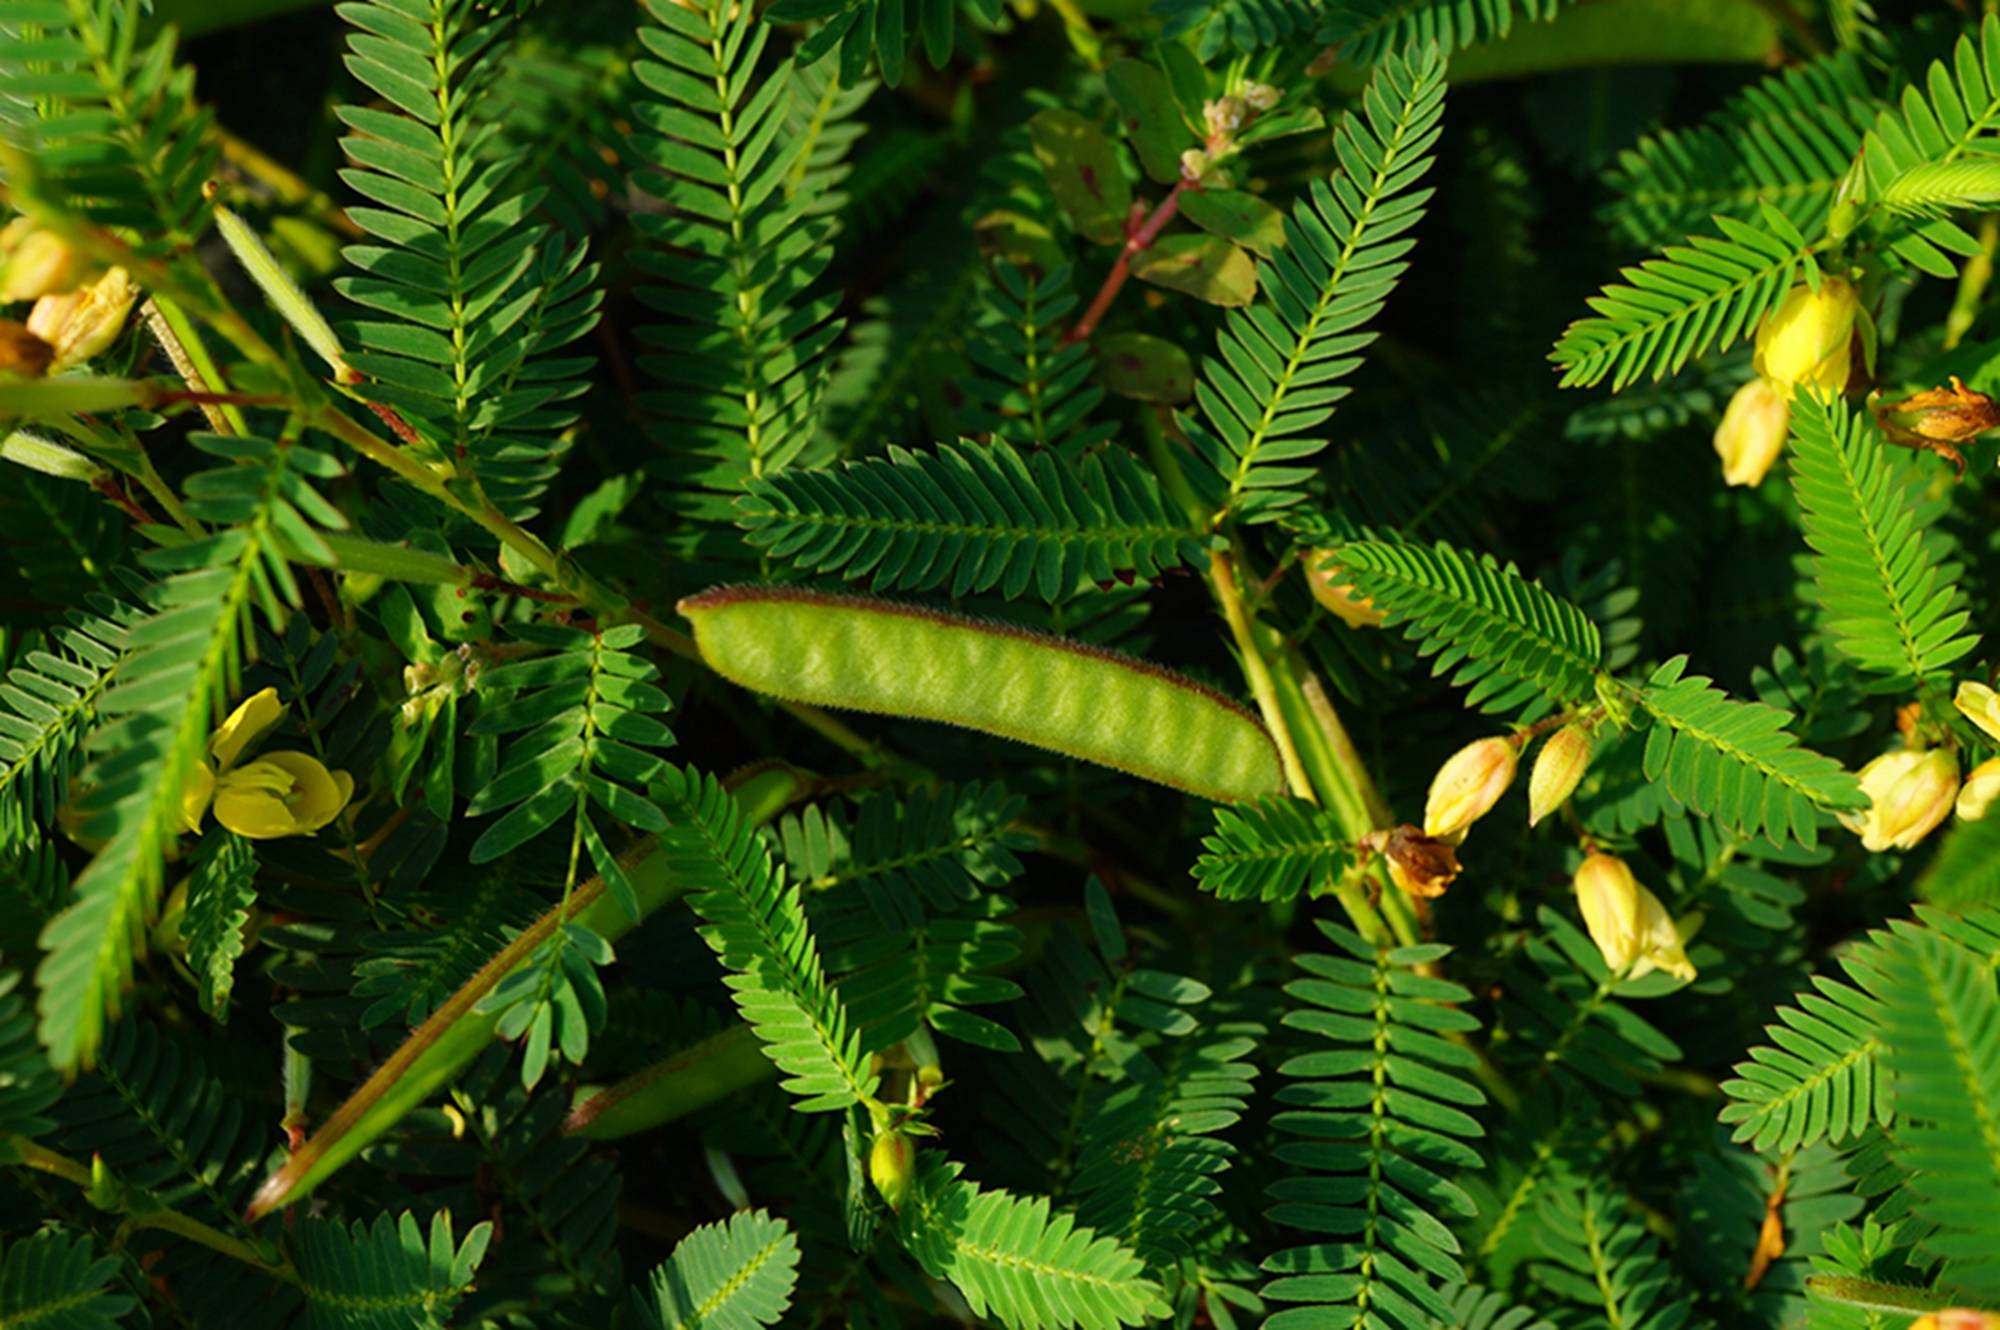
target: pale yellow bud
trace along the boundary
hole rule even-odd
[[[1191,184],[1200,184],[1213,168],[1207,153],[1200,149],[1186,149],[1181,155],[1179,163],[1182,180]]]
[[[1341,569],[1333,553],[1329,551],[1309,555],[1306,566],[1310,588],[1316,600],[1350,627],[1358,629],[1380,626],[1386,616],[1371,600],[1356,593],[1351,585],[1341,580]]]
[[[1954,705],[1970,722],[1989,737],[2000,743],[2000,693],[1984,684],[1970,681],[1960,683],[1954,698]]]
[[[1783,387],[1802,386],[1820,396],[1836,395],[1846,388],[1851,362],[1851,342],[1860,306],[1853,286],[1841,278],[1824,276],[1816,293],[1804,283],[1792,288],[1783,301],[1761,323],[1756,333],[1754,363],[1757,373]]]
[[[1531,827],[1563,805],[1575,791],[1589,765],[1593,747],[1588,726],[1572,723],[1561,728],[1543,745],[1532,768],[1529,787],[1529,823]]]
[[[1255,82],[1249,82],[1244,85],[1241,91],[1242,98],[1250,107],[1260,112],[1267,111],[1276,106],[1281,96],[1280,91],[1271,85]]]
[[[0,231],[0,252],[5,254],[4,267],[0,267],[0,304],[31,300],[78,285],[82,274],[82,262],[75,250],[57,234],[37,228],[29,219],[19,218]]]
[[[1912,1321],[1908,1330],[2000,1330],[2000,1315],[1968,1309],[1946,1309],[1941,1311],[1925,1315]]]
[[[1205,101],[1203,108],[1205,127],[1210,139],[1225,139],[1245,122],[1245,106],[1243,100],[1232,95],[1220,99]]]
[[[899,1211],[909,1195],[914,1179],[914,1158],[910,1140],[903,1132],[894,1128],[886,1128],[876,1133],[870,1152],[869,1171],[871,1181],[890,1209]]]
[[[1491,737],[1468,744],[1445,762],[1435,776],[1428,793],[1423,831],[1427,836],[1454,841],[1494,806],[1511,784],[1517,772],[1519,746],[1510,738]]]
[[[2000,801],[2000,758],[1993,758],[1981,763],[1969,773],[1960,789],[1955,806],[1956,816],[1963,821],[1975,821],[1983,819],[1989,812],[1996,801]]]
[[[1780,390],[1761,376],[1744,383],[1733,396],[1713,437],[1714,447],[1723,465],[1723,478],[1728,486],[1754,486],[1760,483],[1782,451],[1788,428],[1789,404]]]
[[[52,374],[85,362],[107,349],[122,330],[138,294],[125,269],[115,266],[86,288],[63,295],[44,295],[36,304],[29,317],[27,328],[54,346],[54,360],[49,369]]]
[[[1902,750],[1883,754],[1865,765],[1858,774],[1863,792],[1871,801],[1867,811],[1841,814],[1842,824],[1860,836],[1865,848],[1872,852],[1913,848],[1951,813],[1960,786],[1957,760],[1943,748],[1922,751]]]
[[[1574,874],[1573,886],[1587,930],[1611,971],[1636,979],[1657,969],[1683,981],[1696,978],[1696,970],[1686,955],[1680,930],[1661,902],[1649,889],[1638,883],[1628,866],[1614,856],[1597,852],[1587,857]]]

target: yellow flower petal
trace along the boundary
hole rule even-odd
[[[197,759],[196,767],[189,775],[182,793],[182,816],[184,831],[199,832],[215,788],[217,777],[205,761]]]
[[[225,774],[219,781],[214,801],[215,817],[228,829],[247,838],[262,839],[314,834],[340,813],[353,794],[353,781],[348,772],[331,772],[316,759],[302,752],[282,751],[269,754]]]
[[[208,744],[209,755],[218,771],[226,772],[235,765],[245,748],[274,728],[284,717],[286,706],[280,702],[275,688],[268,687],[245,699],[214,732]]]

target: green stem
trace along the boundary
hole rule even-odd
[[[118,1209],[133,1228],[152,1228],[170,1232],[255,1267],[271,1277],[295,1283],[298,1277],[289,1265],[273,1265],[256,1248],[213,1227],[149,1200],[147,1209]],[[11,1157],[8,1161],[60,1178],[85,1190],[95,1201],[120,1194],[119,1188],[102,1186],[89,1166],[21,1137],[10,1137],[0,1142],[0,1153]]]
[[[1945,322],[1942,348],[1947,351],[1957,347],[1975,320],[1981,300],[1993,274],[1995,249],[2000,247],[2000,213],[1987,213],[1981,220],[1978,233],[1979,253],[1968,258],[1961,272],[1958,288]]]

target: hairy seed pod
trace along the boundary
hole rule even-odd
[[[1255,717],[1219,694],[1158,666],[1082,644],[1014,627],[886,601],[784,588],[722,587],[680,601],[704,658],[721,676],[753,690],[791,701],[958,724],[1091,761],[1220,801],[1245,800],[1282,790],[1282,773],[1275,747]]]

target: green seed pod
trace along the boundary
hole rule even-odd
[[[781,588],[722,587],[680,601],[705,661],[723,677],[753,690],[791,701],[958,724],[1091,761],[1220,801],[1246,800],[1284,789],[1276,748],[1254,716],[1212,690],[1147,662],[1020,628],[886,601]]]

